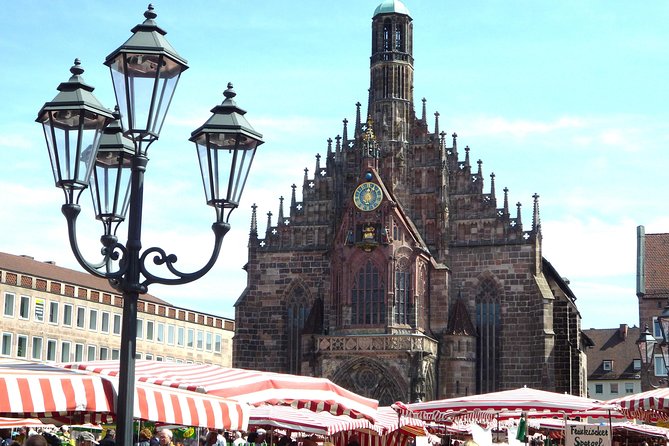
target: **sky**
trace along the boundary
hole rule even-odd
[[[481,159],[485,179],[494,171],[497,194],[508,186],[510,203],[522,202],[524,223],[531,223],[532,194],[539,194],[544,256],[571,283],[584,328],[613,328],[621,324],[638,325],[636,281],[636,226],[644,225],[647,233],[669,233],[669,204],[665,177],[669,163],[669,52],[668,1],[631,2],[619,0],[520,0],[464,2],[437,0],[405,0],[414,22],[414,97],[418,114],[425,97],[431,132],[434,112],[440,112],[440,130],[458,134],[458,147],[470,146],[472,160]],[[145,184],[142,242],[145,248],[157,246],[177,255],[183,271],[198,270],[208,259],[212,248],[214,211],[206,205],[194,146],[189,134],[209,118],[211,108],[221,103],[227,83],[233,81],[237,102],[254,128],[264,135],[239,209],[234,211],[218,262],[203,279],[181,286],[152,285],[148,292],[175,305],[234,319],[234,303],[245,288],[251,206],[258,204],[259,233],[265,230],[268,210],[277,215],[281,195],[289,201],[292,183],[300,185],[307,167],[312,176],[316,154],[325,154],[328,140],[342,133],[342,119],[355,122],[355,102],[367,102],[372,15],[380,0],[296,1],[172,0],[153,4],[168,40],[191,67],[181,77],[160,139],[151,146]],[[85,81],[96,88],[94,94],[109,109],[116,103],[105,58],[131,36],[130,29],[142,21],[147,4],[128,0],[114,2],[26,0],[4,4],[0,22],[0,52],[7,63],[0,76],[0,250],[80,270],[68,244],[65,220],[60,211],[64,194],[55,187],[41,127],[34,121],[43,103],[54,98],[58,84],[68,79],[73,59],[81,58]],[[100,223],[94,220],[88,191],[82,197],[77,237],[89,262],[99,260]]]

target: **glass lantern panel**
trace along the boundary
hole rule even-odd
[[[91,181],[91,192],[97,220],[124,221],[129,206],[131,175],[131,155],[120,151],[107,151],[98,154],[95,166],[93,181]]]
[[[106,118],[97,114],[83,110],[59,110],[47,112],[42,122],[47,142],[55,182],[57,187],[80,189],[87,187],[95,157],[102,129],[106,122]]]
[[[233,156],[233,165],[230,172],[234,172],[236,176],[231,182],[228,193],[229,207],[238,207],[250,170],[255,154],[257,145],[257,141],[253,140],[254,144],[240,144],[240,148]],[[240,138],[249,140],[251,139],[243,136]],[[244,146],[244,150],[241,149]]]
[[[214,188],[213,184],[212,173],[210,169],[209,154],[207,147],[206,135],[204,133],[195,141],[198,154],[198,159],[200,167],[204,190],[207,204],[213,205],[212,202],[212,189]]]
[[[110,65],[117,101],[122,114],[122,123],[124,130],[129,131],[143,139],[149,134],[149,139],[157,138],[161,130],[179,78],[184,66],[164,55],[132,53],[120,53]]]

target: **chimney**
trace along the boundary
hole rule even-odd
[[[626,324],[620,324],[619,330],[619,334],[622,340],[626,340],[628,333],[628,325]]]

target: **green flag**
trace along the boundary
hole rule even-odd
[[[516,439],[524,442],[525,440],[526,433],[527,429],[526,422],[525,418],[521,416],[520,420],[519,421],[518,428],[516,436]]]

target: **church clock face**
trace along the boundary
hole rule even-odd
[[[354,192],[354,203],[356,207],[363,211],[371,211],[377,208],[381,203],[383,196],[382,190],[377,184],[370,182],[366,182],[359,185]]]

